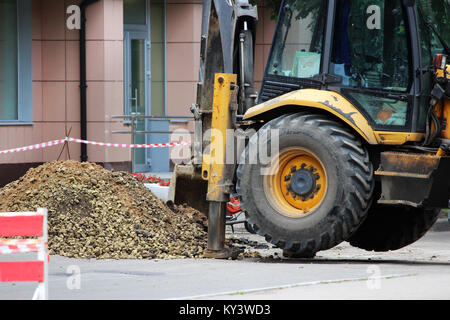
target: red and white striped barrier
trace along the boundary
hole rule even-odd
[[[55,140],[38,144],[6,150],[0,151],[0,155],[4,154],[15,153],[24,151],[28,151],[40,149],[55,146],[62,144],[66,142],[73,142],[83,144],[93,145],[106,147],[125,148],[131,149],[138,148],[159,148],[179,146],[188,146],[192,144],[189,142],[168,143],[152,144],[122,144],[99,142],[91,141],[72,138],[66,137],[65,139]]]
[[[119,144],[109,143],[90,141],[72,138],[67,138],[69,142],[74,142],[84,144],[100,146],[108,147],[123,148],[157,148],[172,147],[181,145],[185,146],[192,144],[188,142],[170,143],[150,144]]]
[[[24,239],[0,239],[0,255],[5,254],[23,253],[32,252],[37,252],[42,249],[43,246],[45,246],[45,242],[40,240],[28,239],[22,240]]]
[[[33,295],[33,300],[48,300],[48,255],[47,244],[48,240],[47,221],[47,209],[38,209],[37,212],[15,213],[0,213],[0,237],[24,236],[29,237],[40,237],[37,239],[0,239],[0,254],[6,254],[30,252],[37,252],[37,260],[31,261],[14,261],[0,262],[0,282],[38,282],[39,284]]]
[[[3,154],[13,153],[25,151],[35,150],[58,145],[65,143],[68,139],[62,139],[60,140],[56,140],[42,143],[34,145],[23,147],[6,150],[0,151],[0,155]]]

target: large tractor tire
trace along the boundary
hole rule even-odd
[[[365,218],[370,205],[373,191],[373,168],[367,152],[361,142],[341,124],[322,115],[314,114],[288,114],[275,119],[266,124],[250,140],[242,156],[237,172],[237,191],[240,196],[241,206],[246,212],[248,220],[258,234],[264,236],[267,241],[284,250],[285,256],[311,258],[319,251],[332,248],[348,238],[360,225]],[[271,146],[272,134],[262,134],[265,129],[278,129],[279,153],[270,156],[271,162],[267,165],[262,164],[260,160],[254,161],[254,145]]]
[[[397,250],[413,243],[418,240],[431,228],[438,218],[440,210],[415,208],[406,206],[391,206],[374,204],[370,210],[366,219],[354,234],[348,240],[351,245],[368,251],[385,252],[393,250]]]

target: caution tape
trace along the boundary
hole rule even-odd
[[[35,150],[44,148],[59,145],[64,143],[68,140],[66,139],[62,139],[60,140],[56,140],[42,143],[24,147],[17,148],[6,150],[0,151],[0,154],[4,154],[20,152],[25,151]]]
[[[166,147],[183,146],[187,146],[191,144],[192,143],[186,142],[169,143],[149,144],[121,144],[109,143],[90,141],[72,138],[67,138],[69,142],[74,142],[84,144],[100,146],[108,147],[123,148],[161,148]]]
[[[33,252],[37,252],[45,246],[44,241],[36,239],[0,239],[0,255],[6,254],[25,253]]]
[[[90,145],[102,146],[106,147],[125,148],[129,149],[142,148],[159,148],[181,146],[188,146],[192,144],[189,142],[166,143],[150,144],[122,144],[99,142],[91,141],[72,138],[66,137],[65,139],[55,140],[33,145],[22,147],[6,150],[0,151],[0,155],[25,151],[37,150],[40,149],[59,145],[67,142],[71,142]]]

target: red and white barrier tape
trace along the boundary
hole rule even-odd
[[[29,146],[0,151],[0,155],[25,151],[35,150],[45,148],[62,144],[66,142],[72,142],[91,145],[120,148],[158,148],[180,146],[188,146],[192,143],[188,142],[171,143],[149,144],[121,144],[109,143],[90,141],[72,138],[68,137],[64,139],[51,141]]]
[[[42,240],[30,239],[0,239],[0,255],[5,254],[25,253],[32,252],[37,252],[42,249],[45,244]]]
[[[67,139],[64,139],[60,140],[56,140],[42,143],[34,145],[23,147],[6,150],[0,151],[0,154],[4,154],[13,153],[24,151],[35,150],[48,147],[55,146],[61,144],[62,144],[67,141]]]
[[[72,138],[68,138],[68,141],[73,142],[91,145],[120,148],[155,148],[172,147],[181,145],[186,146],[192,144],[188,142],[171,143],[149,144],[121,144],[109,143],[90,141]]]

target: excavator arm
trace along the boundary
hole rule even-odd
[[[197,90],[197,102],[189,107],[195,118],[194,131],[194,142],[192,146],[192,162],[187,165],[177,165],[174,170],[169,197],[169,202],[177,204],[187,204],[207,214],[209,218],[208,233],[208,249],[205,255],[211,258],[223,258],[236,257],[237,253],[225,248],[225,212],[232,186],[234,171],[234,164],[226,164],[227,129],[235,129],[237,116],[242,114],[255,104],[257,96],[253,87],[254,53],[254,42],[258,17],[256,6],[249,4],[248,0],[203,0],[203,6],[199,80]]]
[[[249,4],[248,0],[203,0],[202,26],[199,79],[196,104],[191,106],[191,110],[196,118],[194,160],[194,165],[201,165],[202,150],[209,144],[209,138],[201,139],[205,132],[211,129],[211,122],[214,91],[214,76],[219,73],[236,74],[238,78],[239,93],[238,98],[238,114],[244,114],[246,110],[254,105],[257,97],[253,89],[254,51],[254,42],[258,17],[256,7]]]

